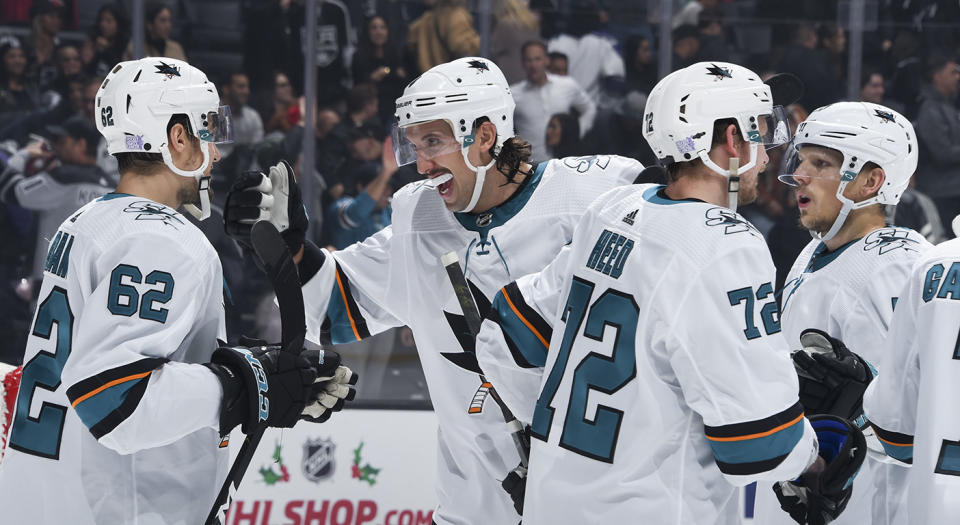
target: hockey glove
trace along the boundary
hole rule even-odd
[[[521,464],[511,471],[501,483],[502,487],[510,496],[513,502],[516,512],[522,516],[523,512],[525,491],[528,469]]]
[[[285,160],[270,168],[267,174],[254,171],[243,172],[234,183],[227,197],[224,213],[225,231],[248,251],[252,251],[250,232],[253,224],[259,220],[269,220],[282,235],[292,255],[298,253],[305,239],[308,222],[299,187],[294,176],[294,170]]]
[[[807,329],[802,332],[800,338],[803,349],[792,353],[795,368],[798,374],[800,401],[808,415],[823,414],[832,414],[852,421],[861,429],[866,428],[866,421],[863,416],[862,397],[874,374],[872,367],[862,358],[848,349],[842,341],[828,336],[825,332],[815,329]]]
[[[220,434],[225,437],[238,424],[244,433],[249,434],[261,424],[271,427],[293,427],[300,417],[308,403],[312,401],[317,372],[306,357],[282,351],[279,346],[269,346],[250,348],[239,346],[222,346],[213,353],[211,362],[206,364],[220,379],[223,390],[220,417]]]
[[[330,350],[307,350],[302,353],[315,369],[318,376],[314,383],[312,393],[311,402],[307,404],[303,412],[302,419],[313,422],[323,422],[329,419],[333,412],[341,410],[345,401],[354,400],[356,390],[349,387],[356,384],[359,376],[347,367],[341,365],[341,357],[337,352]]]
[[[805,474],[796,480],[776,483],[773,488],[782,508],[799,524],[824,525],[836,519],[844,510],[852,494],[853,481],[866,456],[866,443],[863,433],[855,426],[845,419],[829,415],[815,415],[808,418],[817,435],[819,446],[819,456],[825,460],[826,466],[821,472],[812,472]]]

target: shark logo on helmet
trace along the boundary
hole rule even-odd
[[[181,76],[178,68],[161,61],[160,64],[153,66],[157,69],[156,73],[164,75],[169,79],[173,78],[175,76]]]
[[[875,109],[875,116],[881,118],[883,122],[896,122],[894,115],[891,112],[883,111],[879,109]]]
[[[716,77],[716,80],[721,80],[724,78],[733,78],[730,69],[720,67],[714,64],[710,64],[712,66],[707,68],[708,74]]]
[[[472,60],[467,63],[470,68],[476,69],[478,74],[482,73],[482,71],[490,71],[489,66],[484,62],[480,60]]]

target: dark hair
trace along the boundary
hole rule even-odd
[[[551,61],[557,59],[562,59],[568,63],[569,65],[569,60],[568,56],[564,53],[556,51],[548,53],[548,57]]]
[[[530,172],[524,172],[520,169],[522,164],[528,162],[532,155],[532,147],[530,143],[520,137],[516,136],[507,139],[501,147],[499,154],[495,150],[495,144],[487,151],[496,161],[495,167],[501,172],[504,173],[507,179],[507,183],[516,183],[515,178],[517,173],[522,173],[529,176]],[[484,122],[491,122],[487,117],[480,117],[474,121],[473,128],[474,133]]]
[[[924,78],[927,82],[933,82],[933,76],[943,70],[947,64],[954,61],[952,58],[942,55],[937,54],[928,57],[925,63]]]
[[[561,136],[559,144],[553,148],[549,147],[551,156],[558,158],[573,156],[579,154],[580,144],[580,132],[579,121],[574,115],[567,113],[558,113],[551,116],[548,122],[548,127],[550,120],[557,119],[561,128]]]
[[[172,11],[166,3],[159,1],[151,1],[146,3],[144,10],[145,22],[149,23],[153,23],[158,15],[164,10],[170,10],[172,15]]]
[[[521,49],[521,58],[526,54],[527,49],[533,46],[538,46],[542,48],[545,54],[549,54],[548,48],[546,43],[541,40],[529,40],[522,44]]]
[[[869,83],[873,75],[880,75],[883,80],[885,76],[880,68],[873,66],[869,66],[864,67],[861,73],[860,82],[859,86],[861,89]]]
[[[741,133],[736,119],[732,118],[717,119],[713,124],[711,148],[715,146],[726,142],[726,138],[725,133],[728,126],[733,125],[736,127],[736,135]],[[704,164],[698,157],[688,161],[681,161],[676,159],[665,167],[670,181],[676,180],[680,175],[682,169],[690,168]]]
[[[133,153],[127,152],[114,155],[117,160],[119,173],[123,174],[133,171],[142,174],[151,174],[160,167],[164,163],[162,155],[158,153]],[[190,143],[199,142],[199,138],[194,135],[187,115],[183,114],[176,114],[171,116],[166,128],[167,137],[175,124],[181,124],[187,130]]]
[[[248,77],[247,73],[239,69],[235,69],[228,72],[221,77],[221,81],[219,85],[221,89],[232,84],[234,77],[241,76]],[[275,76],[274,79],[275,82]]]
[[[381,15],[375,14],[366,18],[361,32],[357,49],[357,56],[366,59],[373,59],[375,46],[370,38],[369,30],[370,24],[373,20],[378,18],[382,20],[387,27],[387,40],[383,47],[383,58],[386,63],[391,64],[399,63],[402,58],[403,45],[397,45],[394,36],[394,32],[390,27],[385,17]]]
[[[99,28],[101,16],[105,13],[109,13],[115,18],[117,25],[117,33],[113,43],[123,42],[124,47],[129,39],[130,25],[130,20],[122,4],[104,4],[98,11],[93,24],[88,31],[89,39],[94,40],[100,35]]]
[[[378,99],[378,95],[376,86],[370,83],[361,83],[356,85],[348,91],[345,98],[347,111],[348,114],[360,111],[368,104]]]

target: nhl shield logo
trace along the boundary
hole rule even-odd
[[[303,446],[303,451],[302,472],[308,480],[318,483],[331,478],[335,470],[335,464],[334,453],[336,446],[331,439],[327,439],[318,438],[314,439],[308,439]]]

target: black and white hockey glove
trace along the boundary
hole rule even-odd
[[[866,427],[866,420],[863,416],[862,402],[863,394],[875,374],[869,363],[846,347],[842,341],[831,337],[823,331],[815,329],[807,329],[802,332],[800,338],[803,349],[792,353],[792,357],[799,381],[799,397],[807,415],[830,414],[852,421],[861,429]]]
[[[789,514],[793,520],[802,525],[824,525],[836,519],[844,510],[852,494],[853,482],[866,456],[867,447],[863,433],[850,422],[840,417],[828,415],[815,415],[808,418],[817,435],[819,446],[819,455],[827,465],[819,472],[809,471],[796,480],[776,483],[773,488],[783,510]]]
[[[269,169],[267,173],[252,171],[242,173],[234,183],[227,197],[224,213],[225,231],[248,251],[252,251],[250,236],[252,225],[259,220],[269,220],[281,234],[291,253],[296,255],[304,243],[308,222],[299,187],[294,176],[294,170],[287,161],[282,161]]]
[[[313,422],[323,422],[329,419],[333,412],[340,411],[345,401],[350,401],[354,399],[356,390],[349,387],[356,385],[359,376],[341,363],[341,357],[337,352],[330,350],[309,350],[302,352],[317,372],[317,377],[313,386],[311,402],[307,404],[302,414],[301,419]]]
[[[307,357],[282,351],[279,346],[246,347],[242,346],[221,346],[213,353],[211,362],[206,364],[220,379],[223,390],[220,417],[220,432],[223,437],[239,424],[247,435],[262,424],[272,427],[292,427],[300,418],[305,408],[313,399],[314,384],[317,378],[317,371]]]
[[[523,512],[525,491],[528,469],[521,464],[512,470],[501,483],[502,487],[510,496],[513,502],[516,512],[522,516]]]

